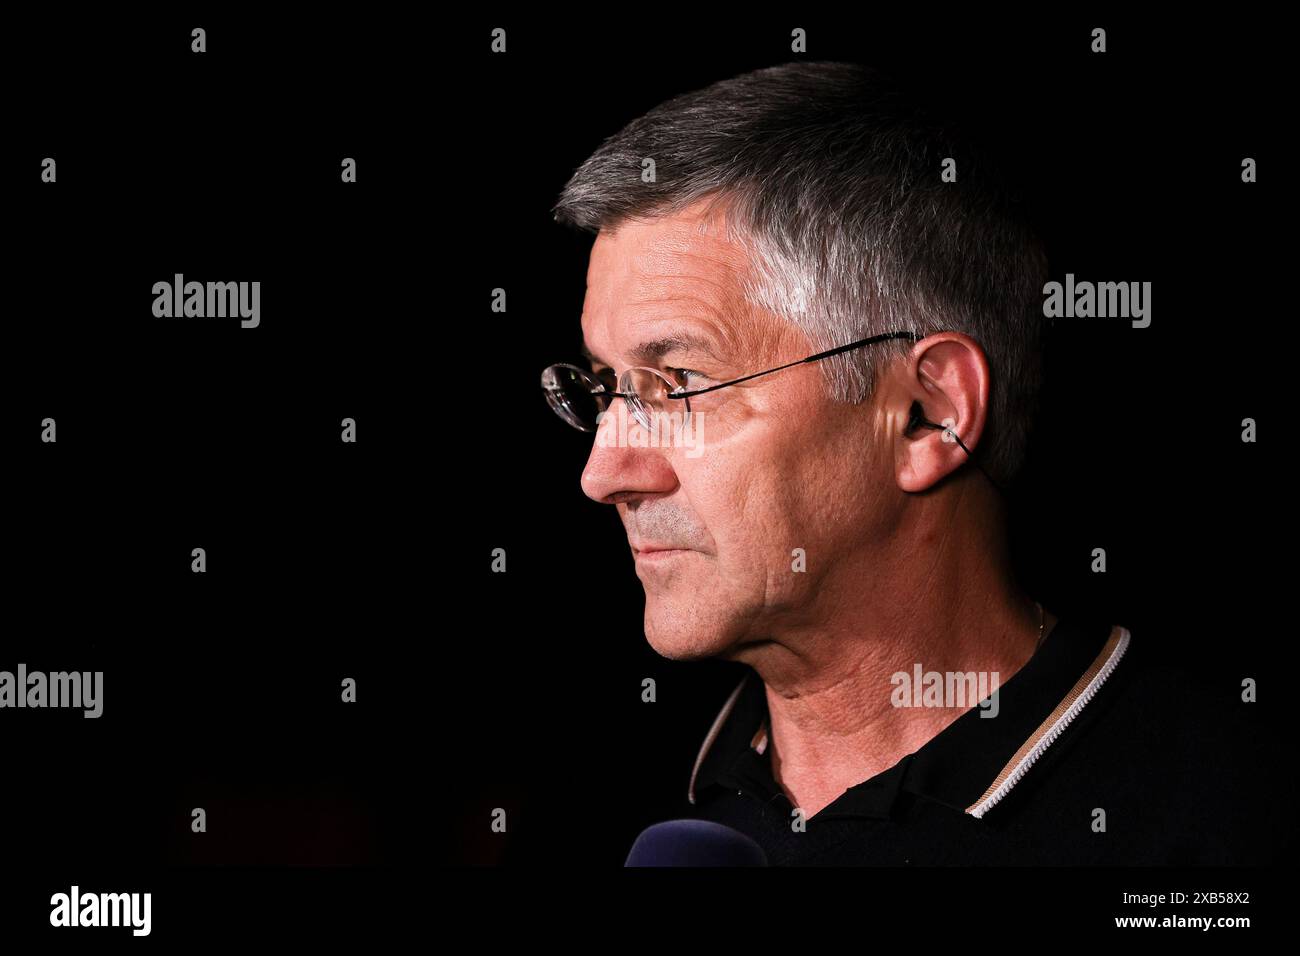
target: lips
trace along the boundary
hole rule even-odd
[[[676,558],[695,553],[689,549],[657,549],[651,550],[634,551],[634,563],[639,568],[651,566],[671,564]]]
[[[639,544],[631,544],[634,555],[651,554],[660,552],[681,551],[694,550],[685,547],[672,544],[654,543],[643,543]]]

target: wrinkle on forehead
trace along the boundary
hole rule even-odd
[[[670,318],[674,313],[694,316],[714,333],[726,355],[742,363],[750,356],[758,358],[773,350],[777,335],[790,325],[753,305],[745,296],[743,282],[753,269],[746,248],[727,239],[719,215],[703,216],[692,206],[680,213],[659,219],[627,221],[613,231],[601,231],[593,248],[588,276],[588,303],[583,315],[606,312],[628,319],[629,328]]]

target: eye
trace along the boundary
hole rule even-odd
[[[691,369],[686,369],[666,367],[665,372],[682,387],[686,389],[701,387],[711,380],[708,376]]]

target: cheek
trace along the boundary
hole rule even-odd
[[[757,573],[789,565],[794,548],[825,552],[849,525],[857,525],[870,479],[862,461],[867,452],[859,424],[848,434],[838,434],[845,424],[816,401],[817,395],[803,396],[793,393],[781,396],[791,407],[772,401],[772,396],[755,394],[733,404],[731,426],[744,425],[722,435],[718,418],[712,419],[713,433],[705,432],[701,455],[691,458],[682,453],[673,463],[682,487],[698,517],[712,535],[718,558],[731,574],[742,573],[747,566]],[[753,407],[767,401],[768,407]]]
[[[880,479],[872,467],[838,454],[812,465],[804,465],[799,474],[799,492],[796,500],[790,504],[810,542],[809,547],[817,547],[828,559],[833,560],[861,548],[873,536],[881,501]]]
[[[800,478],[790,473],[789,463],[777,458],[727,454],[728,449],[720,447],[687,472],[679,469],[678,477],[695,511],[710,533],[720,562],[733,575],[748,567],[759,570],[770,566],[797,545],[789,543],[795,535],[802,503],[799,499]]]
[[[754,470],[749,491],[750,524],[758,546],[766,545],[772,556],[768,561],[787,564],[794,559],[793,550],[799,547],[810,561],[816,556],[820,567],[852,547],[862,528],[864,512],[874,508],[869,478],[860,464],[846,459],[844,455],[822,456],[794,454]]]

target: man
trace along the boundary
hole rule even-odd
[[[1004,490],[1022,463],[1040,379],[1039,341],[1047,260],[1042,246],[982,157],[865,67],[803,62],[762,70],[666,102],[606,141],[574,174],[556,205],[557,220],[595,233],[581,323],[590,369],[554,365],[542,375],[547,399],[569,424],[595,433],[581,487],[592,499],[618,508],[646,595],[645,635],[656,652],[671,659],[726,658],[748,667],[704,739],[687,788],[691,813],[735,828],[760,843],[772,863],[1247,862],[1236,832],[1198,833],[1205,807],[1170,796],[1204,755],[1193,740],[1173,745],[1136,719],[1183,690],[1145,679],[1128,629],[1081,614],[1059,621],[1014,580],[1006,537]]]

